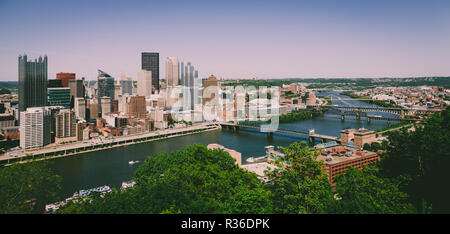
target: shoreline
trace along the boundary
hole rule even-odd
[[[15,163],[26,163],[36,161],[72,156],[80,154],[93,152],[131,145],[177,137],[212,131],[221,129],[220,125],[215,123],[203,123],[198,125],[184,128],[164,130],[161,132],[159,131],[155,131],[137,135],[127,136],[122,136],[108,140],[101,144],[83,143],[64,145],[58,149],[54,149],[53,147],[45,149],[41,149],[34,152],[26,152],[19,156],[0,156],[0,167],[5,166],[9,166]]]

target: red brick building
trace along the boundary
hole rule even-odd
[[[336,147],[327,148],[322,150],[321,155],[318,156],[317,160],[321,160],[324,162],[324,166],[329,177],[330,183],[334,185],[334,180],[336,176],[342,174],[350,167],[361,169],[363,166],[371,164],[381,160],[380,156],[374,152],[362,150],[356,150],[356,149],[344,146],[334,146]]]
[[[60,72],[62,73],[57,73],[56,76],[57,79],[61,80],[62,84],[62,87],[69,87],[69,80],[75,80],[76,78],[76,74],[74,73],[64,73]]]

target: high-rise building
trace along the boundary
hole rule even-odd
[[[47,105],[47,56],[41,57],[32,61],[27,61],[27,55],[22,55],[24,56],[19,56],[18,60],[19,72],[18,71],[19,79],[19,111],[25,111],[29,107],[41,107]]]
[[[195,92],[198,88],[198,84],[196,84],[196,79],[198,79],[198,71],[192,66],[190,62],[187,62],[186,67],[182,62],[180,66],[180,71],[184,71],[182,73],[181,79],[182,83],[181,84],[183,87],[183,109],[186,110],[193,110],[195,102],[200,102],[194,98],[198,95],[200,99],[202,97]]]
[[[76,74],[74,73],[63,73],[61,72],[56,74],[56,78],[62,81],[62,86],[65,87],[69,87],[69,81],[71,80],[75,80],[76,78]]]
[[[40,147],[51,143],[51,110],[45,107],[33,107],[31,108],[27,108],[27,110],[20,113],[21,118],[20,127],[20,145],[22,149],[28,149]]]
[[[65,108],[70,108],[71,106],[71,100],[70,95],[71,91],[70,88],[64,87],[60,87],[62,88],[48,88],[48,105],[51,106],[62,106]]]
[[[102,105],[101,99],[105,97],[109,98],[110,100],[109,104],[112,105],[112,101],[114,100],[115,94],[114,96],[115,90],[115,85],[114,78],[112,77],[108,74],[100,70],[98,70],[98,83],[97,81],[98,88],[97,86],[98,92],[97,90],[98,104]],[[99,116],[100,118],[103,108],[99,106],[98,110],[99,112]],[[111,112],[112,106],[109,109]]]
[[[153,76],[151,71],[142,70],[138,72],[137,90],[137,94],[140,96],[145,96],[143,97],[148,98],[151,96],[152,92],[151,93],[152,89],[153,81],[152,83]]]
[[[175,57],[168,57],[166,60],[166,72],[165,77],[166,75],[166,81],[167,87],[172,86],[177,86],[179,82],[179,63],[177,58]]]
[[[127,113],[129,116],[133,116],[137,118],[145,119],[146,117],[146,101],[144,96],[130,96],[128,100],[128,109]]]
[[[100,108],[101,117],[103,118],[107,115],[111,114],[113,109],[112,102],[112,100],[108,97],[105,96],[100,98]]]
[[[59,113],[55,114],[56,130],[55,139],[55,143],[68,142],[77,140],[76,126],[76,122],[75,113],[69,109],[64,109],[59,111]]]
[[[74,104],[74,108],[76,117],[82,119],[86,119],[86,100],[84,98],[78,97],[79,98],[75,98]]]
[[[121,87],[121,93],[122,95],[126,93],[128,93],[130,95],[132,94],[133,86],[133,81],[130,77],[126,77],[122,72],[119,76],[119,83]]]
[[[74,102],[75,98],[83,97],[84,99],[85,95],[85,90],[84,81],[85,83],[84,77],[80,80],[69,80],[70,96],[71,106],[69,107],[73,108],[74,106]]]
[[[152,84],[153,88],[159,92],[159,53],[153,52],[143,52],[141,56],[142,70],[151,71],[152,77]]]

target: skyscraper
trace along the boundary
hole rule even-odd
[[[24,56],[19,56],[18,60],[19,72],[18,70],[19,78],[19,111],[25,111],[29,107],[41,107],[47,105],[47,56],[41,57],[32,61],[27,61],[27,55],[22,55]]]
[[[178,59],[175,57],[168,57],[166,60],[166,66],[165,64],[166,70],[166,75],[165,73],[166,78],[166,82],[167,86],[177,86],[179,82],[178,83],[179,77],[179,68]]]
[[[152,85],[159,93],[159,53],[153,52],[143,52],[142,55],[141,60],[142,66],[142,70],[151,71],[152,77]]]
[[[22,149],[27,149],[41,147],[51,143],[51,125],[52,113],[50,109],[45,107],[34,107],[32,108],[28,108],[27,110],[20,113],[21,117],[20,130],[20,145]]]
[[[69,80],[70,96],[70,107],[73,108],[74,106],[75,97],[76,98],[83,97],[84,99],[85,95],[85,90],[84,81],[84,77],[80,80]]]
[[[73,111],[69,109],[64,109],[59,112],[60,113],[55,114],[56,131],[55,138],[55,142],[58,143],[65,142],[76,141],[76,120],[74,111]]]
[[[108,74],[100,70],[98,70],[98,96],[97,94],[99,109],[98,107],[99,116],[103,116],[101,115],[102,107],[99,105],[102,105],[101,98],[106,97],[110,99],[110,100],[109,104],[112,105],[112,102],[114,99],[115,85],[114,78],[112,77]],[[111,111],[112,107],[111,105],[110,109]]]
[[[194,108],[194,101],[197,101],[195,97],[199,95],[194,91],[197,89],[195,80],[198,78],[198,71],[192,66],[190,62],[187,62],[186,67],[182,62],[180,66],[180,71],[184,71],[181,77],[181,80],[183,88],[183,109],[186,110],[193,110]]]
[[[71,106],[71,99],[70,95],[71,91],[70,88],[66,87],[61,87],[59,88],[48,88],[48,105],[51,106],[62,106],[65,108],[70,108]]]
[[[137,91],[138,95],[141,96],[145,96],[143,97],[148,98],[150,97],[152,92],[153,78],[153,73],[150,71],[142,70],[138,72]]]

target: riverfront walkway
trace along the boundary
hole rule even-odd
[[[36,150],[16,151],[6,153],[0,156],[0,165],[8,165],[15,162],[26,162],[29,160],[37,160],[54,158],[67,156],[84,153],[129,145],[180,136],[188,135],[208,131],[220,129],[221,125],[214,123],[200,123],[192,126],[173,129],[168,129],[124,136],[118,136],[110,138],[94,138],[86,142],[77,142],[75,143],[58,145],[52,144]],[[98,139],[98,143],[93,141]]]

